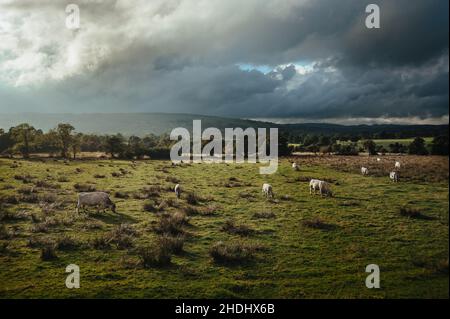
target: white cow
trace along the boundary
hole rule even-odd
[[[178,184],[177,184],[174,189],[174,191],[176,195],[177,198],[180,198],[181,196],[181,186]]]
[[[361,170],[362,175],[365,176],[369,175],[369,169],[365,167],[362,167]]]
[[[294,162],[292,165],[292,167],[295,171],[299,171],[300,169],[299,165],[298,164]]]
[[[315,179],[312,179],[310,182],[310,194],[316,194],[317,189],[318,190],[321,196],[326,196],[333,197],[333,193],[331,189],[331,187],[327,182]]]
[[[398,161],[395,162],[395,167],[396,169],[400,169],[402,165],[400,165],[402,164]]]
[[[89,193],[85,192],[86,193],[78,193],[78,200],[76,208],[76,212],[78,213],[80,209],[84,209],[86,206],[90,207],[94,207],[101,208],[104,210],[109,207],[114,214],[116,211],[116,206],[110,199],[108,194],[104,192],[93,192]]]
[[[390,173],[390,179],[394,182],[398,182],[399,178],[399,176],[397,172],[394,171]]]
[[[265,183],[267,184],[263,184],[262,191],[262,192],[266,198],[274,198],[273,187],[269,184]]]

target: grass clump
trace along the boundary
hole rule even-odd
[[[119,191],[117,191],[114,193],[114,197],[116,198],[123,199],[128,199],[130,197],[128,193]]]
[[[256,219],[275,219],[276,217],[276,215],[272,212],[257,212],[253,214],[253,218]]]
[[[89,246],[95,249],[100,250],[105,250],[111,248],[110,241],[110,237],[108,236],[100,235],[102,236],[97,236],[89,240]]]
[[[314,229],[327,230],[332,230],[336,228],[336,226],[331,224],[326,223],[326,222],[319,218],[316,218],[308,220],[303,220],[302,223],[303,226]]]
[[[236,224],[234,220],[227,220],[223,226],[222,227],[222,231],[224,231],[230,234],[232,234],[242,236],[248,236],[253,235],[255,231],[248,226],[246,225],[240,224]]]
[[[145,268],[160,267],[167,266],[171,264],[171,255],[170,251],[167,247],[157,244],[152,246],[146,247],[142,247],[137,250],[137,256],[139,257],[141,265]]]
[[[76,239],[67,235],[63,235],[62,237],[57,239],[56,244],[56,248],[59,250],[74,250],[80,247],[81,245]]]
[[[4,225],[0,225],[0,239],[10,239],[12,236],[12,234],[10,230]]]
[[[119,249],[127,249],[133,247],[135,237],[137,237],[137,232],[131,225],[127,224],[122,224],[117,226],[109,233],[108,233],[106,238],[107,242],[114,245]]]
[[[198,205],[200,201],[199,197],[194,193],[188,193],[186,197],[186,200],[189,205]]]
[[[95,192],[96,190],[96,188],[92,185],[77,183],[74,186],[75,190],[77,190],[79,192]]]
[[[255,254],[259,249],[259,247],[241,242],[230,242],[226,243],[221,241],[213,245],[210,250],[210,255],[216,263],[223,264],[233,264],[251,261],[255,258]]]
[[[170,251],[172,253],[177,254],[181,254],[183,251],[185,241],[185,237],[186,236],[182,235],[173,236],[165,234],[158,238],[157,243],[160,247],[162,247],[166,250]]]
[[[174,236],[181,235],[185,234],[183,226],[188,224],[188,218],[184,212],[176,212],[178,213],[166,214],[162,215],[157,225],[154,229],[156,233],[161,234],[166,234]]]
[[[52,243],[50,244],[48,244],[41,248],[41,252],[40,257],[42,261],[49,261],[57,259],[56,250],[56,245]]]
[[[400,210],[400,215],[406,217],[413,219],[426,220],[432,220],[435,219],[431,217],[423,214],[420,210],[414,209],[415,208],[402,207]]]

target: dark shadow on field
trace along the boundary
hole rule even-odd
[[[343,200],[356,201],[360,201],[360,199],[359,198],[351,197],[339,196],[335,196],[332,198],[339,200]]]
[[[139,222],[136,219],[129,216],[121,213],[119,212],[114,213],[108,212],[105,213],[101,212],[90,212],[89,215],[91,217],[99,220],[107,224],[112,224],[116,225],[124,223],[135,223]]]

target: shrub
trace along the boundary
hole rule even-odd
[[[234,221],[232,220],[227,220],[223,226],[222,225],[222,230],[228,233],[237,235],[242,236],[249,236],[253,234],[254,230],[249,227],[245,225],[236,225]]]
[[[94,177],[94,178],[99,179],[103,179],[107,177],[104,175],[99,174],[95,174]]]
[[[210,251],[210,255],[216,263],[225,264],[232,264],[246,262],[252,260],[255,256],[255,252],[260,248],[258,247],[240,242],[229,242],[231,243],[218,242],[211,247]]]

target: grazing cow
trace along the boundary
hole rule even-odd
[[[292,165],[292,167],[295,171],[299,171],[300,169],[299,165],[298,164],[294,162]]]
[[[395,167],[396,169],[400,169],[401,167],[401,163],[398,161],[395,162]]]
[[[399,178],[399,177],[398,173],[394,171],[395,172],[391,172],[390,175],[390,179],[394,182],[398,182]]]
[[[369,169],[365,167],[362,167],[361,170],[362,175],[365,176],[369,175]]]
[[[87,206],[90,207],[97,207],[97,210],[99,207],[103,208],[103,212],[106,208],[110,208],[113,213],[116,213],[116,206],[110,199],[108,194],[104,192],[93,192],[89,193],[78,193],[78,200],[76,210],[77,214],[80,208],[83,209]]]
[[[273,187],[269,184],[264,184],[262,188],[262,192],[266,198],[274,198]]]
[[[316,191],[320,191],[319,192],[321,196],[326,196],[333,197],[333,193],[331,189],[331,187],[327,182],[315,179],[314,179],[310,181],[310,194],[316,194]]]
[[[180,198],[181,196],[181,186],[178,184],[177,184],[174,189],[175,193],[177,198]]]

